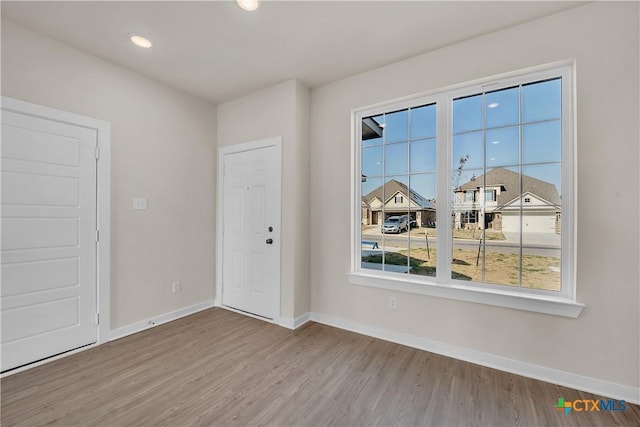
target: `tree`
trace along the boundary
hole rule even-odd
[[[453,186],[454,192],[459,189],[461,177],[463,172],[463,168],[469,159],[469,154],[460,157],[458,166],[453,176],[454,185]],[[452,208],[452,214],[453,216],[451,225],[453,230],[455,227],[455,198],[451,200],[453,205]]]

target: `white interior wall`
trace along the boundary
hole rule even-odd
[[[313,89],[311,99],[311,255],[312,311],[350,322],[400,333],[636,388],[640,385],[639,251],[638,158],[638,74],[638,3],[594,3],[467,41]],[[577,300],[587,305],[582,314],[576,319],[351,285],[345,274],[350,269],[350,113],[352,109],[396,98],[541,64],[575,58],[577,65],[577,147],[578,153]],[[396,296],[398,309],[387,309],[389,295]]]
[[[174,89],[3,20],[1,47],[2,95],[111,122],[112,161],[111,182],[111,328],[115,329],[186,307],[214,300],[214,263],[216,108]],[[137,196],[148,198],[148,211],[132,211],[132,199]],[[183,291],[175,295],[170,291],[173,280],[181,281]]]

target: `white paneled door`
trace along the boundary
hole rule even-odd
[[[97,134],[96,130],[16,112],[2,110],[1,180],[1,261],[2,265],[1,308],[1,367],[4,371],[96,342],[97,338],[96,251],[96,178]]]
[[[223,153],[223,220],[222,277],[222,305],[274,320],[279,314],[280,274],[280,145],[269,144],[268,139],[266,145],[241,151]]]

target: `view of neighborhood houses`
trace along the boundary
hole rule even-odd
[[[451,187],[452,191],[451,222],[445,225],[436,223],[436,104],[414,107],[362,119],[361,219],[362,229],[362,268],[418,275],[436,276],[436,243],[439,229],[443,226],[452,228],[452,279],[559,291],[561,287],[561,112],[561,79],[554,79],[455,99],[453,103]]]

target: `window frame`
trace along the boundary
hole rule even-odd
[[[475,191],[473,190],[466,190],[464,194],[464,202],[466,203],[470,203],[468,202],[474,203],[476,202],[475,197]],[[471,195],[471,197],[469,197],[467,196]]]
[[[466,210],[464,211],[460,211],[460,222],[464,224],[477,224],[478,222],[478,218],[477,211],[475,210]]]
[[[352,128],[352,199],[351,267],[348,277],[352,284],[481,303],[576,318],[585,306],[576,301],[576,187],[576,163],[575,61],[563,61],[485,78],[352,110],[351,114]],[[561,278],[562,288],[560,292],[463,281],[451,278],[451,263],[452,231],[450,226],[453,196],[450,186],[452,175],[452,117],[453,100],[460,97],[549,79],[562,77],[562,214],[560,219],[561,233]],[[361,219],[360,215],[361,187],[361,122],[363,118],[436,103],[436,139],[437,200],[443,200],[436,213],[438,239],[436,245],[436,277],[420,276],[361,268]]]

